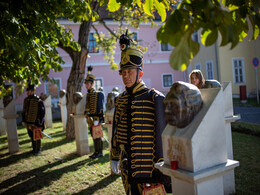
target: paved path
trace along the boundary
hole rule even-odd
[[[247,122],[251,123],[260,124],[260,107],[245,107],[235,106],[233,107],[234,111],[234,114],[239,114],[241,115],[241,119],[239,121]]]

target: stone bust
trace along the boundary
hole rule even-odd
[[[116,97],[120,94],[116,91],[111,91],[113,92],[108,93],[107,98],[107,111],[108,111],[112,110],[115,106],[115,100],[114,102],[115,98]]]
[[[8,96],[4,96],[3,101],[3,103],[4,107],[8,107],[7,106],[13,99],[14,98],[10,95],[6,95]]]
[[[183,128],[187,126],[193,120],[195,116],[200,110],[202,106],[202,100],[200,91],[196,86],[189,83],[178,81],[173,84],[165,99],[164,98],[165,112],[165,120],[171,125],[176,126],[179,128]]]
[[[43,93],[40,94],[40,99],[44,101],[48,98],[48,95]]]
[[[221,84],[216,80],[206,80],[202,88],[220,88],[221,86]]]
[[[74,104],[77,104],[82,100],[83,96],[81,92],[75,92],[73,95],[73,100]]]
[[[62,89],[63,90],[60,90],[59,94],[61,99],[66,93],[66,90]]]

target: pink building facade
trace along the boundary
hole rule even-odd
[[[139,44],[145,47],[148,47],[148,51],[144,55],[143,79],[147,86],[155,89],[165,94],[168,92],[172,84],[176,81],[186,81],[187,77],[187,72],[176,71],[171,68],[169,62],[169,58],[172,48],[168,45],[163,45],[156,40],[156,33],[162,24],[158,22],[158,27],[152,27],[148,24],[142,24],[138,30],[128,26],[126,27],[135,33]],[[90,52],[86,64],[86,75],[87,73],[87,66],[92,65],[93,69],[92,74],[96,75],[96,86],[97,90],[102,86],[105,97],[114,87],[118,87],[120,93],[125,89],[121,77],[118,73],[118,71],[112,71],[109,65],[104,58],[104,54],[100,51],[98,52]],[[43,93],[48,95],[52,95],[52,101],[53,107],[57,107],[59,98],[59,90],[64,89],[66,90],[67,84],[67,80],[69,76],[72,64],[72,62],[68,54],[61,49],[57,49],[66,63],[62,66],[63,70],[60,72],[50,72],[50,78],[53,78],[58,85],[55,85],[45,81],[42,81],[41,85],[36,89],[36,94],[39,95]],[[70,26],[74,34],[75,40],[78,40],[79,24],[71,22],[67,20],[60,20],[59,23],[66,26]],[[23,93],[22,95],[18,96],[13,95],[16,99],[17,111],[21,110],[23,106],[23,100],[27,93]],[[119,46],[118,46],[114,55],[116,64],[119,64],[121,52]],[[109,32],[100,24],[95,24],[96,28],[101,32],[105,33]],[[117,23],[108,20],[107,24],[110,28],[115,29],[117,28]],[[95,51],[92,47],[96,41],[90,36],[91,40],[90,43],[90,50]],[[81,93],[85,94],[87,92],[83,84]],[[95,33],[94,29],[91,29],[91,36]]]

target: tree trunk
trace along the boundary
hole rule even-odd
[[[88,44],[89,34],[92,23],[92,21],[85,21],[81,23],[79,33],[79,38],[78,42],[81,46],[81,50],[82,51],[78,52],[69,53],[72,59],[73,63],[71,70],[70,75],[67,82],[67,119],[66,134],[66,138],[69,139],[74,139],[75,135],[74,120],[70,115],[72,113],[73,99],[73,94],[76,92],[81,92],[82,86],[84,80],[85,74],[86,63],[88,52]]]

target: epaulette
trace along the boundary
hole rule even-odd
[[[153,88],[149,89],[155,92],[155,93],[161,96],[166,96],[164,94],[157,90]]]

